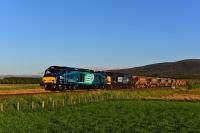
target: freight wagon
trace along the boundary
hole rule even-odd
[[[133,76],[134,89],[135,88],[148,88],[148,78],[146,77],[137,76]]]
[[[176,80],[175,84],[177,85],[175,86],[186,86],[187,85],[187,81],[183,80]]]
[[[148,80],[148,88],[153,88],[160,87],[159,78],[153,77],[149,77]]]

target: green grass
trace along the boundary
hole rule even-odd
[[[37,84],[0,84],[0,90],[13,90],[28,89],[36,89],[41,87]]]
[[[200,84],[192,84],[191,87],[193,89],[200,89]]]
[[[110,132],[117,133],[123,132],[132,133],[130,132],[139,133],[166,133],[170,132],[179,133],[193,132],[195,133],[200,132],[199,126],[200,124],[200,114],[199,116],[200,108],[200,103],[176,102],[147,101],[129,101],[114,101],[94,103],[88,104],[67,106],[61,109],[62,108],[57,109],[53,111],[45,110],[42,111],[40,110],[29,112],[0,112],[0,132],[19,132],[29,133],[27,132],[36,133],[49,133],[53,132],[66,133],[106,133]]]
[[[153,101],[140,101],[145,97],[158,97],[185,92],[181,90],[166,90],[155,89],[151,90],[139,90],[135,91],[125,90],[105,90],[90,92],[91,93],[85,92],[80,93],[70,92],[64,93],[44,94],[29,96],[23,96],[1,97],[0,104],[4,104],[4,111],[0,113],[0,132],[25,132],[23,133],[32,132],[40,133],[47,132],[45,133],[53,132],[82,133],[95,132],[106,133],[111,132],[115,133],[122,132],[147,132],[145,133],[158,132],[199,132],[200,116],[199,114],[200,110],[200,103],[198,102],[191,103],[187,102],[175,102]],[[16,111],[16,104],[19,100],[20,104],[20,111]],[[45,101],[45,109],[41,109],[41,102]],[[34,102],[35,108],[33,111],[31,108],[31,103]],[[62,107],[62,100],[65,100],[65,107]],[[55,108],[52,108],[52,101],[55,101]]]

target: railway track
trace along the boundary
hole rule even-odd
[[[89,89],[81,90],[73,90],[57,91],[53,91],[47,90],[40,88],[42,89],[27,89],[11,90],[0,90],[0,96],[8,96],[23,95],[33,95],[40,94],[55,93],[81,93],[86,92],[93,93],[93,92],[95,93],[99,91],[102,91],[102,89],[91,89],[87,90]],[[148,90],[144,88],[142,89],[112,89],[115,90],[119,90],[130,91],[134,91],[138,90],[143,91]],[[172,89],[170,88],[164,88],[167,89]],[[162,88],[158,88],[156,89],[160,89]]]
[[[52,93],[52,91],[48,91],[43,89],[22,89],[18,90],[0,90],[0,96],[5,96],[20,95],[28,95],[39,94],[48,93]]]
[[[82,93],[86,92],[91,93],[97,93],[98,91],[102,91],[102,89],[97,89],[83,90],[79,90],[63,91],[50,91],[43,89],[23,89],[19,90],[0,90],[0,97],[18,96],[31,95],[43,94],[58,93]],[[154,100],[159,100],[176,101],[192,101],[194,100],[199,101],[200,99],[200,95],[193,95],[185,93],[181,93],[179,94],[175,94],[163,96],[158,98],[159,97],[145,97],[141,99]],[[146,89],[122,89],[125,91],[138,91],[136,90],[144,91],[148,89]],[[164,89],[162,88],[156,88],[159,89]],[[117,90],[122,90],[120,89],[114,89]],[[169,88],[164,88],[167,89],[171,89]]]
[[[23,95],[33,95],[40,94],[55,93],[74,93],[89,92],[94,92],[101,91],[100,89],[98,90],[95,89],[94,91],[94,89],[90,90],[74,90],[58,91],[53,91],[42,89],[21,89],[17,90],[0,90],[0,96],[8,96]]]

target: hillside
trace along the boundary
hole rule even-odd
[[[156,77],[154,76],[163,77],[179,78],[188,79],[200,79],[200,59],[188,59],[190,60],[185,60],[174,62],[170,62],[154,64],[144,66],[140,67],[130,68],[127,69],[113,70],[112,71],[118,72],[131,74],[135,75],[146,76],[151,76]]]

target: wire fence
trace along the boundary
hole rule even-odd
[[[47,95],[47,94],[36,96],[28,96],[9,98],[1,99],[0,102],[0,112],[13,111],[27,111],[25,112],[40,110],[48,110],[53,111],[56,109],[61,109],[68,106],[84,104],[92,103],[115,100],[129,100],[142,99],[145,97],[158,97],[165,95],[173,94],[177,92],[177,90],[157,90],[151,91],[153,90],[149,91],[103,91],[94,93],[66,94],[53,94]]]

